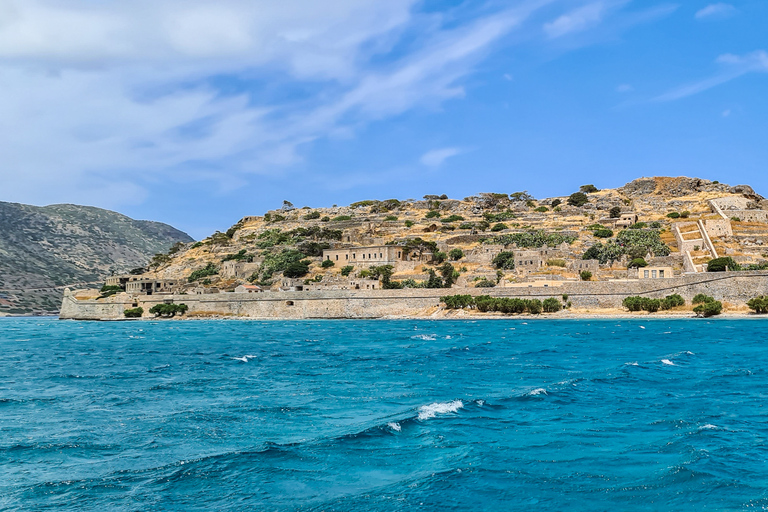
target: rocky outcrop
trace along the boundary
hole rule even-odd
[[[641,196],[656,195],[667,197],[679,197],[686,196],[702,192],[727,192],[731,189],[726,185],[699,178],[677,177],[655,177],[653,178],[641,178],[633,181],[618,189],[622,193],[632,198]]]
[[[739,194],[751,200],[756,202],[760,202],[764,200],[764,197],[756,193],[752,187],[748,185],[736,185],[729,189],[730,193]]]

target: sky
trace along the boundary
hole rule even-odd
[[[110,208],[135,218],[167,222],[199,239],[227,228],[245,215],[260,215],[288,200],[297,206],[328,207],[366,199],[419,198],[428,193],[460,198],[483,192],[527,191],[539,198],[566,195],[591,182],[600,188],[616,187],[642,176],[694,176],[734,184],[748,184],[768,196],[768,1],[542,0],[335,0],[328,2],[289,0],[0,0],[0,200],[39,205],[73,203]]]

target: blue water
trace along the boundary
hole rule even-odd
[[[766,510],[768,502],[768,320],[439,321],[316,321],[294,322],[218,321],[86,323],[37,319],[0,319],[0,510],[381,510]]]

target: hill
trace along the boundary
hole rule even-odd
[[[601,190],[586,184],[579,195],[538,199],[524,192],[483,193],[458,200],[432,194],[420,200],[365,200],[346,206],[327,208],[295,207],[289,203],[261,216],[247,216],[227,230],[154,259],[143,280],[157,282],[158,291],[209,293],[232,290],[248,282],[273,290],[378,288],[384,284],[375,267],[391,263],[391,281],[406,287],[430,287],[429,277],[439,272],[445,259],[454,265],[456,287],[507,286],[539,280],[578,280],[588,268],[593,280],[637,278],[637,270],[627,269],[633,259],[646,259],[645,263],[668,269],[665,275],[702,272],[713,257],[727,256],[749,268],[765,266],[768,255],[768,203],[748,185],[733,186],[697,178],[677,177],[640,178],[619,188]],[[515,264],[499,267],[492,258],[502,252],[513,252]]]
[[[56,313],[59,309],[63,287],[71,286],[82,287],[101,282],[112,273],[123,273],[145,264],[153,254],[167,251],[174,243],[193,241],[189,235],[163,223],[135,220],[118,213],[98,208],[65,204],[40,207],[0,201],[0,313],[22,314],[27,313]]]

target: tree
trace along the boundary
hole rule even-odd
[[[599,238],[608,238],[613,237],[614,233],[611,229],[603,228],[599,228],[593,231],[594,236],[598,237]]]
[[[580,277],[582,281],[587,281],[591,280],[592,276],[592,273],[589,271],[585,270],[580,272]]]
[[[443,286],[446,288],[450,288],[454,283],[454,276],[455,268],[449,263],[447,262],[442,265],[439,268],[440,273],[443,278]]]
[[[543,311],[546,313],[552,313],[560,311],[562,308],[562,304],[558,299],[554,298],[548,298],[543,301]]]
[[[551,202],[551,206],[554,208],[562,204],[562,201],[559,199],[555,199]]]
[[[747,305],[750,309],[754,310],[756,314],[764,314],[768,313],[768,297],[764,296],[759,296],[748,301]]]
[[[514,270],[515,264],[514,253],[510,252],[501,252],[497,255],[496,255],[492,261],[492,264],[498,269],[510,270]]]
[[[737,271],[742,270],[740,266],[731,256],[727,256],[710,260],[707,266],[707,272],[720,272],[728,270],[731,271]]]
[[[139,318],[143,315],[144,311],[142,307],[138,307],[136,308],[128,309],[124,310],[124,316],[127,318]]]
[[[299,261],[294,261],[288,264],[283,271],[283,276],[290,278],[297,278],[305,276],[309,271],[309,260],[303,260]]]
[[[580,188],[580,192],[585,193],[594,193],[599,191],[599,189],[592,184],[587,184],[589,185],[582,185]]]
[[[454,248],[449,251],[448,255],[451,260],[456,261],[464,257],[464,253],[462,249],[458,248]]]
[[[589,200],[586,194],[582,192],[577,192],[570,195],[567,201],[569,205],[577,207],[581,207],[589,202]]]
[[[648,263],[646,262],[644,258],[635,258],[629,263],[628,268],[639,268],[648,266]]]
[[[341,275],[347,277],[353,271],[354,267],[352,265],[348,265],[341,268]]]
[[[718,315],[722,312],[722,303],[719,301],[714,301],[713,301],[700,304],[693,308],[693,312],[697,314],[697,316],[702,317],[708,317]]]
[[[622,211],[621,207],[617,206],[613,206],[609,211],[609,214],[610,218],[619,218],[621,215],[621,211]]]
[[[508,226],[506,224],[502,223],[496,223],[491,229],[492,232],[498,232],[503,230],[508,229]]]
[[[334,266],[335,265],[334,261],[330,260],[331,259],[326,259],[321,263],[321,267],[324,268],[329,268]]]
[[[710,302],[714,302],[715,300],[713,297],[700,293],[693,297],[692,302],[694,305],[698,304],[702,304]]]

